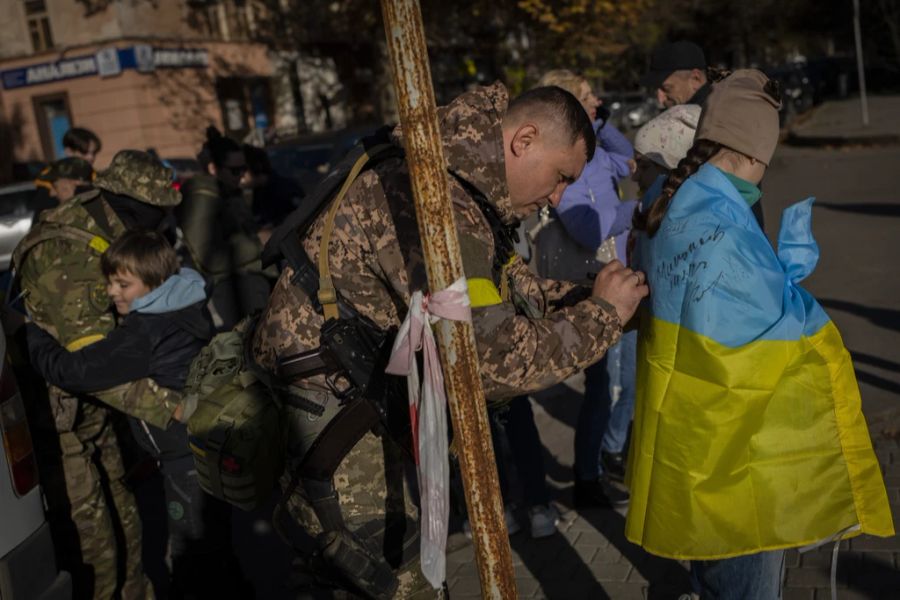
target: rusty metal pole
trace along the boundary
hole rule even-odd
[[[443,153],[420,8],[417,0],[381,0],[383,15],[407,158],[411,176],[415,207],[430,289],[435,291],[445,289],[463,275],[458,238],[452,212],[446,163]],[[470,323],[442,320],[437,323],[436,331],[461,469],[483,597],[509,599],[517,597],[510,549],[480,374],[473,328]]]

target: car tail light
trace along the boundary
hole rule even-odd
[[[23,496],[36,487],[38,480],[37,466],[23,403],[13,374],[8,362],[4,360],[0,374],[0,428],[3,432],[3,444],[10,470],[14,490],[19,497]]]

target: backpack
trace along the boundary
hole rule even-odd
[[[256,371],[246,356],[247,346],[253,332],[252,320],[246,319],[233,330],[216,335],[192,363],[185,389],[186,412],[193,412],[187,422],[189,443],[201,486],[207,493],[245,510],[252,510],[268,500],[284,468],[285,431],[281,423],[278,397],[267,383],[265,374]]]

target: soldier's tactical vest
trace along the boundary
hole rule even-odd
[[[102,254],[109,246],[111,239],[116,236],[100,203],[100,190],[92,190],[80,195],[71,202],[80,204],[89,214],[105,233],[106,238],[70,224],[48,221],[42,222],[40,228],[32,229],[16,247],[13,257],[13,264],[17,266],[21,265],[30,250],[39,244],[49,240],[63,238],[82,243],[98,254]]]

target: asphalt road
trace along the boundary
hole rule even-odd
[[[814,273],[802,284],[819,300],[838,327],[853,358],[861,389],[864,410],[869,417],[900,406],[900,271],[897,266],[900,255],[900,147],[864,148],[837,150],[800,149],[782,146],[778,150],[763,185],[766,229],[771,239],[776,237],[781,210],[795,202],[814,195],[813,231],[820,249],[820,261]]]

